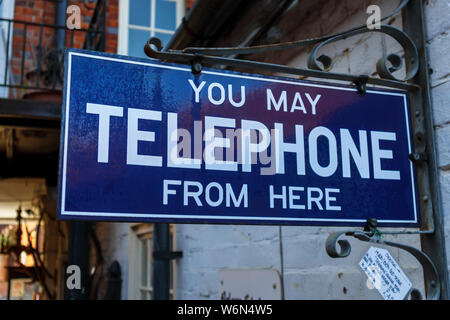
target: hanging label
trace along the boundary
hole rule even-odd
[[[404,300],[411,289],[412,285],[408,278],[387,250],[375,247],[371,247],[362,258],[359,264],[368,277],[367,283],[370,288],[376,288],[385,300]]]

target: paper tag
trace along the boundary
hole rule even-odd
[[[362,258],[359,264],[368,277],[367,283],[370,288],[376,288],[385,300],[403,300],[409,292],[412,286],[412,285],[408,278],[387,250],[375,247],[371,247]]]

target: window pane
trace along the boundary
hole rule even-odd
[[[129,0],[129,24],[131,24],[150,27],[151,7],[151,0]]]
[[[128,41],[128,54],[129,56],[140,57],[144,58],[147,57],[144,52],[144,47],[146,43],[150,37],[150,33],[149,31],[137,30],[129,28]]]
[[[168,43],[169,41],[172,36],[172,34],[161,33],[159,32],[155,32],[155,37],[159,38],[162,42],[162,45],[165,47]]]
[[[141,285],[143,286],[147,286],[148,284],[148,276],[147,278],[148,270],[148,249],[147,242],[148,241],[145,240],[141,241]]]
[[[160,0],[156,0],[155,7],[155,27],[170,30],[176,30],[176,1]]]

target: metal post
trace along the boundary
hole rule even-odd
[[[84,222],[72,221],[69,226],[69,265],[77,265],[80,269],[81,273],[81,277],[80,281],[81,285],[81,289],[76,289],[68,290],[66,286],[65,300],[85,300],[88,298],[87,277],[88,277],[89,255],[88,222]]]
[[[61,0],[57,2],[56,11],[55,24],[58,26],[63,26],[65,27],[66,23],[67,0]],[[55,36],[56,43],[56,48],[60,49],[64,48],[65,44],[65,28],[56,28],[56,38]]]
[[[170,261],[169,257],[171,248],[170,247],[170,226],[166,223],[156,223],[154,226],[153,239],[154,247],[154,251],[157,255],[154,254],[153,273],[153,300],[168,300],[170,297]]]
[[[66,290],[65,298],[69,300],[82,300],[87,299],[88,295],[86,286],[87,284],[89,248],[88,231],[88,222],[74,222],[70,222],[69,229],[69,265],[78,265],[81,271],[81,289]],[[66,16],[67,0],[62,0],[57,3],[55,21],[57,26],[65,26],[66,20]],[[65,45],[65,28],[58,28],[56,31],[56,48],[62,50]]]

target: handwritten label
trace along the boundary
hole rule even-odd
[[[367,283],[370,288],[376,288],[385,300],[404,300],[412,287],[411,283],[405,274],[387,250],[375,247],[371,247],[362,258],[359,264],[368,277]]]

